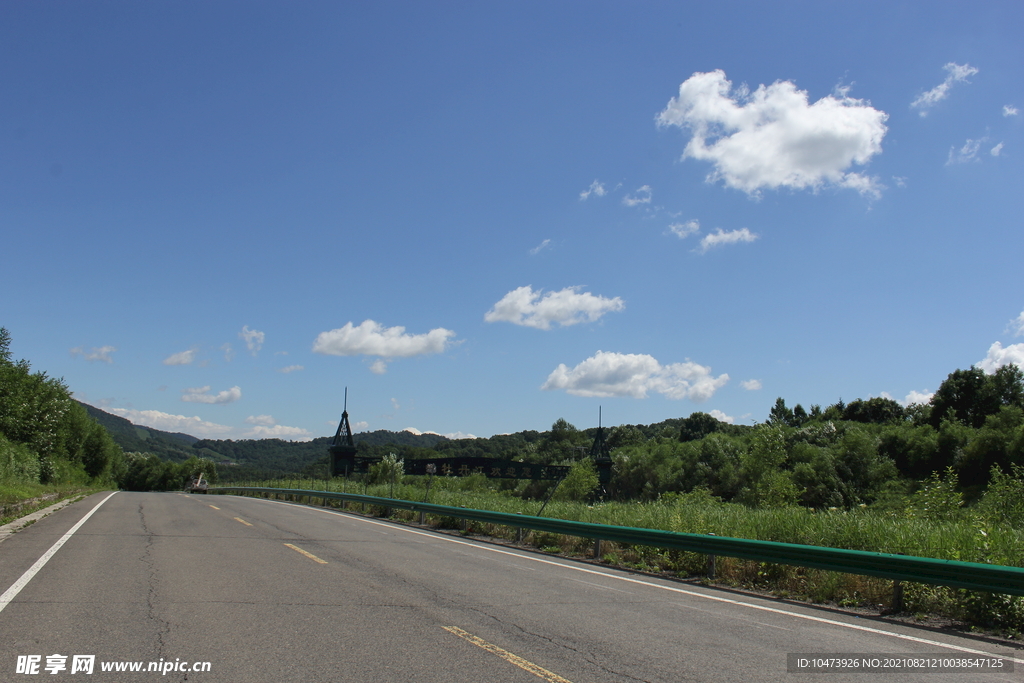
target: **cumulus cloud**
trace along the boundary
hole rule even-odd
[[[990,152],[991,155],[996,157],[1000,156],[1002,150],[1004,146],[1004,142],[1000,142],[991,149]]]
[[[449,341],[457,333],[443,328],[436,328],[424,334],[414,335],[405,333],[405,329],[402,325],[389,328],[369,319],[356,326],[349,322],[344,327],[320,333],[314,342],[313,351],[320,354],[341,356],[364,355],[382,356],[387,358],[404,357],[440,353],[447,348]]]
[[[541,388],[545,390],[562,389],[573,395],[589,397],[609,397],[620,396],[644,399],[649,391],[660,393],[671,399],[688,398],[695,402],[704,402],[729,380],[727,373],[713,378],[710,368],[689,361],[667,365],[663,365],[650,355],[599,352],[571,369],[562,363],[551,373]]]
[[[127,419],[134,424],[172,432],[179,432],[202,437],[217,437],[224,436],[232,432],[231,427],[202,420],[197,416],[188,417],[181,415],[176,415],[154,410],[137,410],[129,409],[111,408],[107,411]]]
[[[287,374],[293,372],[304,370],[304,366],[300,365],[291,365],[279,369],[278,372]]]
[[[740,382],[740,386],[744,389],[749,391],[753,391],[762,389],[762,384],[760,380],[754,379],[746,380]]]
[[[702,238],[698,249],[701,253],[705,253],[709,250],[715,247],[726,244],[734,244],[744,242],[754,242],[758,237],[758,235],[750,232],[748,228],[743,228],[726,232],[719,228],[713,233],[709,233]]]
[[[276,424],[276,420],[270,415],[260,415],[258,416],[250,416],[245,419],[245,423],[261,426],[272,426]]]
[[[370,369],[372,373],[377,374],[385,374],[387,371],[387,365],[385,361],[381,359],[378,359],[370,365]]]
[[[763,188],[818,189],[824,186],[846,187],[872,197],[879,196],[882,187],[877,180],[848,170],[853,164],[862,165],[882,151],[881,142],[886,133],[887,114],[873,108],[865,101],[848,97],[845,90],[809,105],[808,92],[798,90],[793,82],[777,81],[769,86],[761,85],[751,94],[745,86],[734,90],[722,69],[706,73],[695,73],[680,85],[679,93],[655,119],[660,127],[676,126],[693,132],[682,157],[712,162],[714,170],[707,178],[709,182],[723,181],[727,185],[757,197]]]
[[[982,138],[977,140],[971,139],[967,139],[966,143],[958,151],[955,147],[951,147],[949,153],[946,165],[951,165],[957,163],[966,163],[972,161],[977,161],[977,155],[981,145],[988,139]]]
[[[313,439],[312,434],[306,429],[275,424],[271,426],[265,426],[259,425],[255,426],[246,433],[246,437],[255,439],[276,438],[297,441],[308,441]]]
[[[229,362],[233,359],[234,353],[233,348],[230,343],[226,343],[219,348],[224,352],[225,361]]]
[[[197,351],[194,349],[186,351],[173,354],[169,356],[161,362],[165,365],[187,365],[192,363],[195,359]]]
[[[72,357],[81,356],[89,362],[94,362],[98,361],[110,364],[113,362],[110,354],[117,351],[116,347],[110,346],[94,347],[89,351],[85,351],[83,347],[76,347],[69,350]]]
[[[632,207],[640,205],[650,204],[652,199],[652,188],[648,185],[644,185],[637,189],[633,195],[628,195],[622,199],[622,203],[627,206]]]
[[[934,396],[934,392],[928,392],[926,389],[923,393],[912,389],[902,401],[898,401],[905,407],[914,404],[918,404],[925,405],[930,403],[933,396]]]
[[[993,343],[984,359],[975,365],[988,374],[993,374],[997,370],[1006,365],[1015,364],[1024,371],[1024,343],[1011,345],[1004,348],[1000,342]]]
[[[716,410],[711,410],[708,414],[721,422],[725,422],[729,424],[733,424],[735,420],[734,416],[730,416],[719,410],[715,409]]]
[[[580,192],[580,201],[585,201],[592,195],[599,197],[606,195],[606,190],[604,184],[595,179],[587,190]]]
[[[947,97],[951,88],[958,83],[969,83],[968,78],[978,73],[978,69],[967,64],[961,65],[950,62],[943,67],[948,72],[945,80],[937,86],[921,95],[911,103],[910,107],[919,109],[922,117],[927,115],[928,109]]]
[[[582,322],[593,322],[608,312],[624,310],[625,305],[620,297],[608,298],[579,291],[580,287],[569,287],[559,291],[544,294],[542,289],[534,291],[531,286],[523,286],[509,292],[484,315],[485,322],[510,322],[514,324],[548,330],[553,322],[565,327]]]
[[[183,390],[181,400],[185,402],[195,402],[209,404],[226,404],[234,402],[240,399],[242,395],[240,387],[235,386],[230,389],[222,391],[216,394],[210,394],[211,386],[203,386],[205,387],[189,388]]]
[[[681,239],[684,239],[699,232],[700,227],[699,220],[693,219],[682,223],[674,223],[669,226],[669,231],[671,232]]]
[[[1011,105],[1004,105],[1003,110],[1003,117],[1015,116],[1019,114],[1018,110],[1015,106]]]
[[[247,326],[243,326],[242,330],[238,336],[244,340],[249,351],[255,357],[260,349],[261,349],[265,339],[265,333],[257,330],[250,330]]]

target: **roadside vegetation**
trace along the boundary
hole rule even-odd
[[[181,487],[194,471],[204,471],[213,482],[217,473],[212,461],[193,457],[181,463],[164,461],[154,454],[125,453],[106,429],[90,416],[85,407],[73,399],[70,390],[62,379],[50,377],[43,371],[33,372],[28,361],[13,359],[10,349],[11,335],[0,326],[0,525],[80,493],[106,489],[163,490]]]
[[[531,430],[488,438],[451,440],[437,435],[379,432],[356,436],[358,455],[381,458],[366,474],[328,481],[325,438],[306,443],[265,440],[202,440],[140,427],[74,401],[65,383],[12,358],[8,330],[0,329],[0,522],[81,492],[113,488],[148,491],[181,490],[190,478],[201,473],[210,481],[292,488],[345,490],[442,504],[620,525],[1018,566],[1024,566],[1024,374],[1013,364],[988,372],[976,367],[951,373],[928,403],[905,406],[885,397],[806,408],[777,399],[765,423],[749,426],[730,425],[702,412],[650,425],[621,425],[608,430],[580,429],[560,418],[545,432]],[[770,589],[784,595],[848,605],[890,604],[892,582],[719,558],[715,579],[731,585]],[[1024,630],[1024,601],[1006,596],[974,596],[948,589],[907,586],[903,605],[912,612],[939,614],[1012,632]],[[561,482],[465,477],[413,477],[402,473],[405,461],[456,456],[488,457],[538,464],[571,466],[569,477]],[[602,559],[634,568],[698,576],[707,570],[702,555],[607,545]],[[526,540],[541,549],[587,554],[590,542],[531,533]],[[596,447],[613,462],[611,481],[600,487],[590,457]]]

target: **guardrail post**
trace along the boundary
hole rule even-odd
[[[424,526],[425,522],[425,511],[421,510],[419,512],[419,524]]]
[[[716,572],[716,555],[712,554],[709,554],[707,560],[707,576],[708,580],[714,580]],[[708,536],[715,536],[715,533],[709,533]]]
[[[523,542],[523,527],[516,527],[516,544],[520,546]],[[517,511],[516,515],[522,515],[523,513]]]
[[[599,538],[594,540],[594,545],[593,556],[595,560],[600,560],[601,558],[602,542]]]
[[[894,580],[893,585],[893,590],[891,608],[892,612],[899,613],[904,611],[904,593],[902,580]]]
[[[463,533],[467,532],[468,526],[467,520],[464,516],[461,519],[461,530]],[[463,509],[466,507],[463,505],[458,506]]]

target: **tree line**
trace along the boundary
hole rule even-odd
[[[730,425],[702,412],[649,425],[622,425],[602,431],[605,453],[613,459],[613,479],[605,494],[619,500],[650,500],[666,494],[704,490],[722,499],[759,507],[798,505],[815,508],[846,508],[869,504],[884,505],[919,489],[937,476],[962,491],[968,501],[978,498],[994,476],[1013,477],[1024,469],[1024,371],[1011,363],[989,374],[977,367],[951,372],[927,404],[904,406],[884,396],[805,408],[799,403],[790,408],[780,396],[763,424],[751,426]],[[12,360],[8,330],[0,327],[0,483],[112,485],[135,490],[174,490],[202,471],[212,483],[221,475],[235,481],[261,475],[326,477],[328,437],[297,443],[278,440],[201,440],[177,443],[172,459],[142,450],[125,451],[114,438],[72,397],[64,381],[32,370],[27,360]],[[477,456],[551,465],[570,465],[589,457],[599,429],[580,429],[560,418],[545,432],[530,430],[482,439],[448,439],[435,435],[383,432],[355,436],[360,455],[382,457],[393,454],[400,459]],[[492,484],[530,498],[545,495],[549,483],[505,480]]]
[[[216,477],[216,469],[212,461],[193,457],[180,464],[166,461],[153,454],[135,452],[125,453],[106,429],[90,416],[85,407],[74,399],[63,378],[54,378],[41,371],[33,372],[28,360],[14,360],[10,350],[11,336],[6,328],[0,327],[0,486],[8,487],[22,485],[117,487],[138,490],[163,490],[181,488],[190,477],[202,470],[210,477]]]

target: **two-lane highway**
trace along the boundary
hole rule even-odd
[[[573,683],[615,681],[775,681],[794,676],[807,680],[990,681],[1021,680],[1021,673],[788,674],[787,653],[945,653],[952,657],[1011,654],[1007,649],[981,639],[941,633],[633,574],[312,507],[238,497],[124,492],[95,495],[43,519],[0,544],[0,591],[6,591],[91,510],[92,514],[0,612],[0,680],[71,679],[110,681],[336,682],[341,681],[569,681]],[[75,655],[95,657],[91,676],[70,673]],[[53,654],[66,658],[66,669],[50,674],[45,667]],[[141,671],[102,670],[139,664]],[[17,672],[31,667],[34,655],[37,674]],[[146,671],[152,661],[160,671]]]

